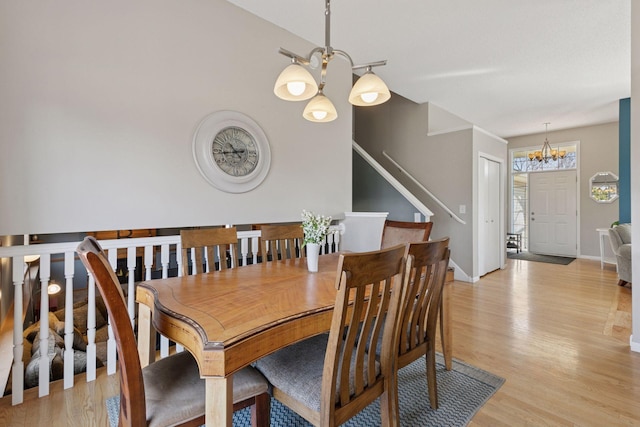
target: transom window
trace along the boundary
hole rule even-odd
[[[514,151],[512,153],[512,172],[516,173],[540,171],[567,169],[576,169],[576,143],[571,144],[561,144],[557,146],[552,146],[551,157],[545,161],[542,157],[540,149],[529,149]]]

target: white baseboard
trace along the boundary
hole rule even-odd
[[[639,352],[640,354],[640,343],[636,342],[633,341],[633,335],[631,335],[630,338],[630,349],[635,352]]]

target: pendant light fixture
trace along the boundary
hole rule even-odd
[[[315,122],[329,122],[337,118],[337,112],[332,102],[323,93],[326,80],[327,65],[337,54],[342,56],[348,60],[353,71],[365,68],[365,72],[354,85],[348,97],[350,104],[358,106],[372,106],[381,104],[390,99],[390,93],[385,83],[371,71],[373,67],[386,65],[386,60],[359,65],[354,65],[352,59],[346,52],[332,48],[330,44],[330,0],[325,0],[325,47],[315,47],[305,58],[283,48],[279,48],[279,53],[290,58],[292,62],[277,78],[274,88],[274,92],[279,98],[289,101],[300,101],[312,98],[304,109],[303,118]],[[316,84],[315,79],[305,67],[317,65],[318,61],[316,54],[320,56],[322,62],[321,66],[320,83]]]
[[[547,135],[549,122],[545,123],[545,139],[541,150],[536,151],[528,154],[531,161],[536,160],[540,162],[544,161],[544,163],[548,163],[550,159],[556,160],[557,156],[557,150],[552,150],[552,149],[548,141]]]

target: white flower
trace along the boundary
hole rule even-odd
[[[321,244],[325,243],[325,239],[328,234],[330,224],[332,219],[331,216],[326,217],[322,215],[316,215],[309,211],[303,210],[302,213],[302,226],[304,234],[304,243],[305,245],[309,243]]]

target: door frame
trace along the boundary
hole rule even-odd
[[[476,159],[476,169],[474,182],[478,182],[480,160],[483,158],[498,163],[500,168],[499,176],[500,188],[499,201],[500,199],[499,220],[499,229],[502,233],[502,238],[500,238],[500,269],[506,268],[506,214],[507,208],[506,203],[506,196],[505,192],[507,171],[506,166],[508,160],[503,158],[497,157],[486,152],[478,151]],[[474,275],[474,282],[479,280],[480,263],[479,256],[480,247],[479,228],[480,227],[478,209],[479,203],[477,202],[474,208],[474,218],[476,242],[474,253],[475,262]],[[479,191],[476,186],[475,194],[478,195]]]
[[[581,194],[580,190],[581,176],[581,169],[580,140],[574,140],[555,143],[557,145],[576,145],[576,202],[577,218],[576,223],[577,257],[581,257]],[[509,224],[513,222],[512,215],[512,211],[513,177],[513,153],[517,151],[529,151],[540,150],[540,145],[535,146],[526,146],[509,148],[508,155],[509,168],[507,174],[508,178],[507,183],[507,189],[509,196],[509,201],[506,207]],[[530,219],[530,207],[527,203],[527,231],[529,234]],[[534,172],[526,171],[521,173],[545,173],[543,172]],[[527,182],[527,193],[531,188]],[[528,240],[527,242],[527,250],[528,248]]]

